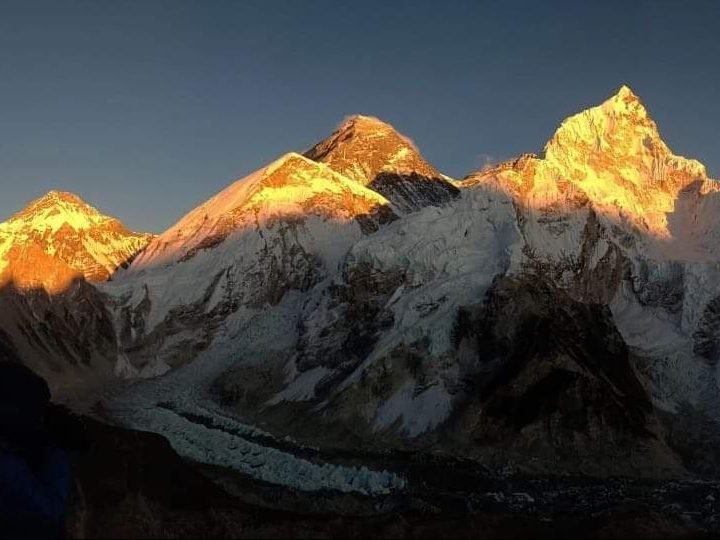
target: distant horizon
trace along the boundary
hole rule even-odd
[[[426,159],[443,173],[458,179],[488,163],[502,162],[529,151],[537,154],[565,118],[604,101],[623,84],[630,86],[645,104],[672,152],[702,161],[711,177],[720,176],[720,107],[720,74],[709,65],[720,50],[714,21],[720,20],[720,4],[701,0],[688,6],[673,2],[642,0],[631,2],[475,2],[459,0],[443,4],[427,1],[366,2],[361,6],[319,0],[303,3],[281,0],[265,2],[150,1],[141,3],[18,1],[4,2],[0,28],[0,215],[0,222],[52,189],[71,192],[135,231],[161,233],[191,209],[228,185],[289,151],[303,152],[328,135],[348,116],[359,114],[379,117],[413,140]]]

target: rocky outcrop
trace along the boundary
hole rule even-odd
[[[328,138],[318,143],[304,154],[308,158],[325,164],[344,176],[372,189],[387,198],[398,213],[407,214],[428,206],[441,206],[458,197],[459,191],[448,178],[441,174],[425,160],[411,140],[397,132],[393,127],[374,117],[358,115],[349,118]]]
[[[76,279],[61,293],[51,294],[44,288],[29,290],[7,285],[0,290],[0,351],[5,359],[24,363],[47,379],[56,394],[63,394],[72,389],[81,387],[96,388],[112,379],[117,357],[117,344],[113,318],[107,307],[107,299],[94,286],[82,279]]]
[[[654,415],[650,397],[637,375],[633,356],[617,328],[606,304],[577,301],[539,276],[531,279],[502,278],[493,285],[479,314],[468,311],[456,331],[457,345],[474,352],[475,362],[467,362],[464,379],[468,400],[460,417],[455,419],[451,429],[459,432],[458,439],[472,441],[472,452],[500,466],[515,462],[539,472],[572,463],[583,473],[595,475],[632,474],[651,475],[676,473],[681,467],[665,443],[658,419]]]

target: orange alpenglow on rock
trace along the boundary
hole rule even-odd
[[[303,155],[307,158],[326,165],[343,176],[380,193],[390,201],[394,211],[402,215],[408,214],[428,206],[441,206],[459,196],[459,191],[452,179],[442,174],[426,161],[414,143],[391,126],[375,117],[356,115],[345,120],[335,132],[315,145]]]
[[[433,178],[444,177],[424,159],[411,140],[397,132],[392,126],[375,117],[358,115],[346,119],[333,134],[303,154],[310,159],[324,163],[341,174],[364,185],[370,184],[381,172],[401,174],[414,173]]]
[[[74,279],[86,279],[92,281],[103,281],[108,279],[115,270],[127,264],[151,239],[152,235],[130,232],[119,220],[102,214],[72,193],[53,191],[30,203],[26,208],[0,224],[0,285],[5,286],[10,284],[21,289],[41,288],[51,293],[57,293],[67,289]]]
[[[709,182],[705,167],[698,161],[675,155],[661,139],[657,126],[638,97],[626,86],[622,86],[617,93],[598,106],[586,110],[566,119],[545,146],[543,158],[528,155],[477,174],[468,179],[472,183],[484,182],[491,178],[498,180],[530,206],[545,207],[566,200],[586,197],[598,208],[610,215],[621,213],[656,236],[663,237],[668,235],[666,214],[672,212],[679,192],[697,182],[700,190],[705,192],[717,189]]]

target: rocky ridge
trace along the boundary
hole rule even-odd
[[[178,452],[193,458],[210,454],[235,471],[252,471],[258,456],[216,449],[210,441],[254,438],[249,424],[304,446],[380,453],[388,451],[440,452],[511,470],[664,477],[718,473],[720,430],[718,379],[720,280],[720,195],[701,163],[672,154],[643,104],[629,88],[623,87],[608,100],[563,122],[540,156],[526,155],[454,183],[436,171],[406,138],[376,118],[354,117],[303,156],[291,153],[226,188],[151,242],[129,267],[91,289],[102,296],[116,346],[111,353],[118,376],[150,380],[106,404],[125,425],[165,433]]]
[[[460,194],[452,180],[438,171],[426,161],[412,141],[398,132],[390,125],[374,117],[356,115],[345,120],[333,134],[318,143],[304,154],[307,158],[326,164],[338,173],[380,193],[390,200],[397,212],[407,214],[428,206],[439,206],[455,199]]]

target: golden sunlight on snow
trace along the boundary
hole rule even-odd
[[[133,264],[134,269],[141,269],[190,256],[198,250],[222,241],[231,234],[253,229],[260,225],[268,225],[280,219],[288,220],[314,217],[339,223],[351,223],[359,217],[371,215],[380,209],[388,206],[389,202],[380,194],[339,174],[326,165],[312,161],[297,153],[288,153],[265,167],[236,182],[191,212],[167,231],[150,243],[146,249]]]
[[[617,93],[599,106],[588,109],[565,120],[544,148],[544,157],[528,155],[485,171],[470,179],[470,184],[477,184],[494,177],[518,195],[527,206],[542,208],[568,201],[590,200],[599,211],[629,218],[641,228],[658,237],[669,236],[667,214],[671,213],[679,193],[698,181],[700,192],[716,190],[715,183],[709,182],[704,165],[697,161],[674,155],[661,138],[656,125],[639,99],[627,86],[623,86]]]
[[[81,278],[96,281],[106,280],[119,267],[126,264],[153,236],[129,231],[117,220],[102,214],[73,194],[55,191],[51,191],[43,197],[32,202],[25,208],[0,225],[0,285],[12,284],[22,289],[43,288],[52,293],[56,293],[66,289],[73,280]]]
[[[135,270],[186,259],[225,240],[229,235],[272,225],[279,220],[302,222],[313,217],[346,225],[382,210],[392,214],[388,200],[368,186],[380,171],[418,172],[435,179],[443,176],[425,161],[411,142],[379,119],[356,115],[345,121],[333,135],[302,155],[291,152],[233,184],[198,207],[159,237],[129,232],[118,220],[103,215],[73,194],[52,191],[0,225],[0,283],[12,282],[21,287],[44,287],[57,292],[78,277],[96,281],[107,280],[115,270],[139,255],[133,264]],[[591,202],[594,209],[611,217],[630,220],[640,229],[660,239],[672,238],[667,219],[682,191],[691,187],[701,194],[717,190],[717,183],[709,180],[703,164],[674,154],[662,140],[657,127],[638,97],[625,85],[604,103],[565,119],[546,145],[542,157],[529,154],[477,173],[456,185],[466,188],[489,182],[499,183],[521,205],[542,210],[552,208],[571,210]],[[357,156],[363,156],[359,167]]]

